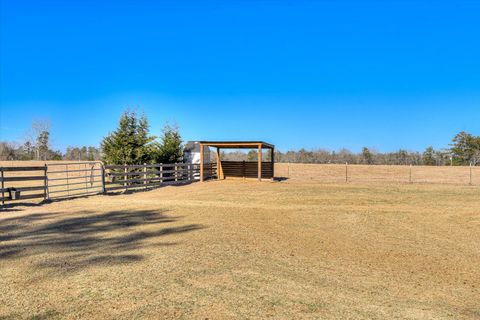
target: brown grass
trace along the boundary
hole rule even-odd
[[[346,171],[345,165],[331,164],[292,164],[280,163],[275,166],[276,172],[276,176],[283,177],[288,177],[293,180],[323,182],[326,183],[341,183],[346,181],[345,176],[347,174],[349,183],[411,183],[422,183],[445,184],[470,185],[470,168],[472,172],[472,185],[480,185],[480,167],[456,166],[411,166],[398,166],[376,165],[348,165],[347,172]],[[410,178],[410,169],[411,171],[411,181]]]
[[[179,187],[169,186],[152,191],[123,195],[101,196],[56,202],[42,206],[12,207],[0,213],[0,317],[26,319],[34,318],[123,319],[141,318],[228,319],[235,318],[316,319],[320,318],[357,319],[480,319],[480,200],[478,187],[434,184],[326,183],[308,176],[321,176],[322,167],[303,166],[304,172],[293,171],[292,179],[282,182],[229,181],[198,183]]]

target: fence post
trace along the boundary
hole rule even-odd
[[[145,162],[144,165],[144,169],[143,167],[144,176],[143,174],[144,180],[143,184],[145,185],[145,189],[147,189],[147,185],[146,187],[147,181],[147,176],[146,172],[147,170],[147,166],[146,168],[147,164]]]
[[[101,174],[102,182],[101,180],[102,184],[102,192],[105,193],[106,193],[105,175],[106,174],[105,172],[105,168],[103,162],[101,164]]]
[[[124,164],[125,168],[124,166],[124,174],[125,172],[124,179],[124,187],[127,187],[127,182],[126,182],[128,175],[126,173],[128,172],[127,168],[127,164]]]
[[[48,198],[47,192],[48,188],[48,184],[47,171],[47,165],[45,162],[44,167],[44,200],[45,202]]]
[[[4,173],[3,168],[0,168],[1,178],[1,183],[2,195],[2,199],[1,203],[3,207],[4,204]]]
[[[348,183],[348,162],[346,162],[345,165],[345,182]]]
[[[176,164],[174,166],[174,174],[175,180],[173,181],[178,182],[178,168]]]
[[[164,180],[163,182],[163,165],[161,162],[159,168],[160,173],[159,175],[160,179],[160,183],[163,184]]]
[[[472,163],[470,163],[469,171],[470,169],[469,176],[469,185],[472,185]]]
[[[409,170],[409,183],[412,183],[412,166],[410,163]]]

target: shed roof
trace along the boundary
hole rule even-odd
[[[273,149],[274,145],[261,141],[199,141],[200,144],[207,146],[223,148],[244,149],[248,149],[257,148],[261,145],[261,148],[266,148]]]

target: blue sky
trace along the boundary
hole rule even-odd
[[[380,151],[391,151],[399,149],[422,150],[427,146],[446,147],[454,134],[462,130],[480,135],[480,1],[250,1],[39,1],[1,0],[0,75],[0,140],[20,141],[33,119],[49,118],[52,124],[52,143],[54,148],[63,149],[69,145],[98,145],[103,137],[115,128],[120,114],[127,108],[143,110],[150,119],[152,133],[159,135],[164,122],[177,123],[185,140],[264,140],[276,144],[280,149],[319,148],[338,149],[344,147],[357,151],[363,146],[373,147]]]

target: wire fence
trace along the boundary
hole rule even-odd
[[[310,181],[330,183],[424,183],[441,184],[464,185],[480,185],[480,167],[476,166],[420,166],[380,165],[361,165],[339,164],[309,164],[287,163],[276,163],[275,168],[276,178],[286,178],[293,181]]]

